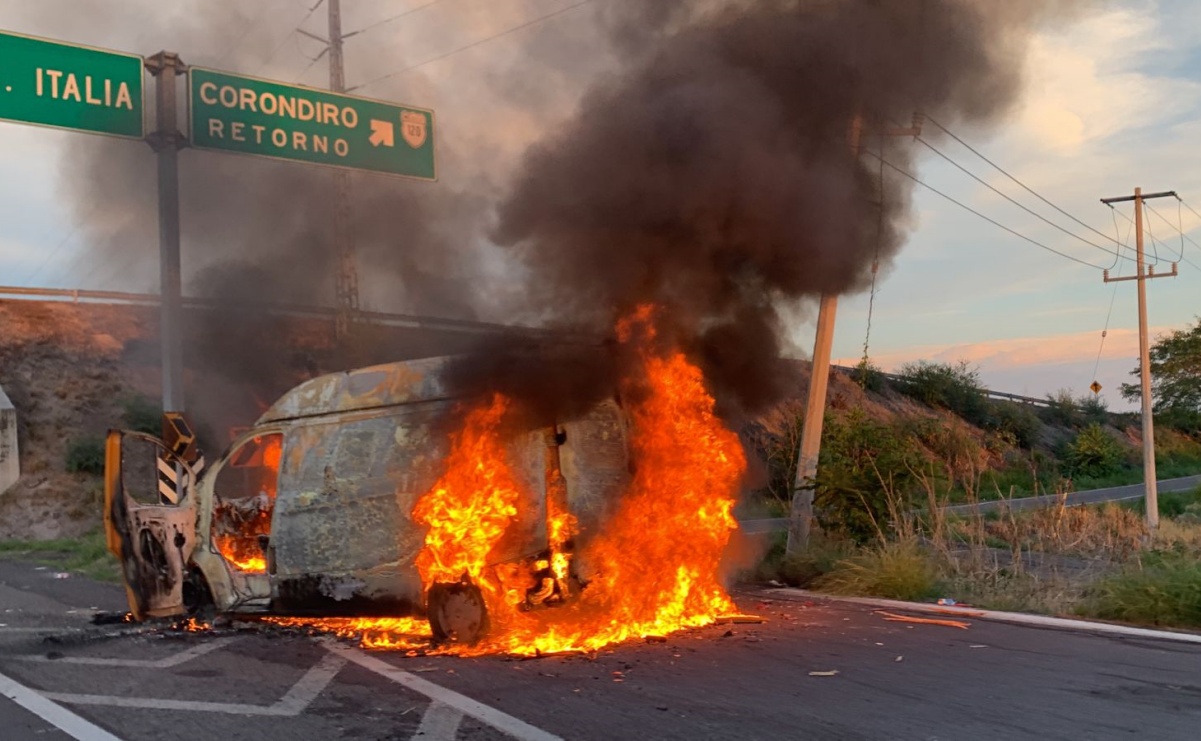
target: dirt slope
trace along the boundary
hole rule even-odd
[[[0,538],[44,538],[77,536],[97,525],[101,495],[100,478],[84,474],[69,474],[64,469],[67,446],[72,439],[102,433],[121,418],[121,401],[137,393],[155,394],[157,388],[139,384],[144,375],[124,366],[123,357],[127,343],[147,334],[151,311],[134,307],[83,306],[66,303],[15,301],[0,301],[0,383],[17,409],[22,479],[0,497]]]

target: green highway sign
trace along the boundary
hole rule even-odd
[[[0,119],[133,138],[142,138],[144,134],[143,95],[144,61],[138,56],[46,40],[0,31]]]
[[[436,178],[433,111],[310,88],[192,67],[190,73],[191,146],[432,180]]]

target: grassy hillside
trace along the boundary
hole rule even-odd
[[[1141,433],[1136,415],[1110,413],[1092,397],[1073,397],[1064,391],[1054,395],[1042,406],[985,398],[975,373],[962,365],[914,364],[892,381],[871,371],[832,374],[817,487],[817,512],[822,525],[860,538],[872,536],[879,523],[888,521],[888,497],[904,508],[927,508],[931,505],[1086,490],[1142,482]],[[790,499],[803,417],[803,396],[799,393],[748,423],[742,431],[758,462],[754,501],[758,512],[784,514]],[[1201,474],[1201,438],[1162,424],[1156,430],[1157,476],[1163,478]]]
[[[987,608],[1088,616],[1153,625],[1201,628],[1201,492],[1161,495],[1161,528],[1147,530],[1140,502],[1089,507],[1056,506],[1026,513],[1002,513],[955,520],[942,515],[940,506],[965,501],[1067,492],[1142,481],[1141,442],[1137,417],[1112,414],[1091,400],[1058,393],[1044,407],[989,400],[980,394],[976,375],[963,366],[917,365],[907,368],[895,382],[867,374],[833,377],[816,488],[815,512],[819,528],[808,549],[786,558],[780,533],[751,580],[780,582],[832,592],[919,600],[945,596]],[[795,399],[777,406],[748,425],[744,432],[761,465],[754,500],[762,511],[786,514],[804,403]],[[1163,424],[1156,431],[1158,476],[1164,478],[1201,473],[1201,439]]]

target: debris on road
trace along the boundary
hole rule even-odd
[[[810,676],[817,677],[830,677],[835,676],[839,674],[839,670],[830,670],[828,671],[811,671],[807,674]]]
[[[761,624],[766,622],[766,619],[761,616],[746,614],[719,615],[714,624],[716,625],[733,624]]]
[[[946,615],[956,615],[970,617],[979,617],[984,615],[984,611],[967,609],[960,607],[952,609],[931,609],[931,613]]]
[[[886,621],[933,625],[937,625],[967,630],[971,625],[965,621],[924,618],[909,616],[883,611],[877,611]]]

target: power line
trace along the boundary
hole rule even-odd
[[[269,6],[269,3],[261,2],[257,13],[243,25],[243,29],[241,33],[218,58],[218,65],[222,64],[238,47],[261,18]]]
[[[309,63],[296,78],[297,82],[300,83],[303,78],[316,63],[322,59],[329,50],[328,45],[315,57],[311,58]]]
[[[1154,236],[1151,225],[1151,219],[1144,219],[1144,230],[1150,239],[1151,243],[1153,256],[1152,265],[1158,265],[1160,261],[1157,248],[1157,241]]]
[[[1201,273],[1201,267],[1194,263],[1182,254],[1181,257],[1181,261],[1197,270]],[[1152,207],[1144,201],[1144,207],[1153,212],[1162,219],[1162,215],[1158,214]],[[1133,224],[1133,220],[1124,214],[1120,214],[1124,219]],[[1185,235],[1185,238],[1196,246],[1198,246],[1197,243]],[[1201,249],[1200,245],[1198,249]]]
[[[325,0],[316,0],[316,2],[311,6],[306,14],[297,24],[276,46],[270,53],[259,67],[256,75],[261,73],[270,63],[287,42],[290,39],[295,35],[300,28],[315,12],[322,4]]]
[[[1107,241],[1114,241],[1110,237],[1072,215],[1037,192],[972,146],[932,118],[928,114],[925,119],[980,158],[999,171],[1008,178],[1046,204],[1073,221],[1091,231]]]
[[[1014,205],[1067,235],[1086,244],[1116,257],[1122,257],[1119,253],[1097,244],[1074,233],[1036,212],[1014,199],[966,168],[922,138],[918,135],[915,139],[961,171]]]
[[[1194,209],[1186,202],[1178,196],[1177,197],[1178,201],[1186,208],[1196,216],[1201,219],[1201,213],[1199,213]]]
[[[30,285],[32,280],[41,272],[72,238],[76,235],[82,225],[77,223],[46,255],[36,268],[28,274],[22,283],[24,285]],[[96,211],[98,207],[93,205],[92,214]],[[88,218],[93,215],[89,213]]]
[[[880,199],[878,206],[877,221],[876,244],[872,267],[872,277],[869,298],[863,355],[863,364],[865,374],[869,361],[869,348],[875,298],[877,294],[877,283],[880,253],[883,240],[884,218],[884,199],[885,195],[884,180],[884,161],[881,156],[878,176]],[[881,135],[881,149],[883,149],[883,135]]]
[[[483,38],[438,56],[375,78],[348,89],[348,92],[361,89],[404,73],[446,58],[499,38],[506,36],[548,20],[589,3],[592,0],[580,0],[580,1],[547,14],[533,19],[494,35]]]
[[[1182,241],[1181,253],[1183,256],[1183,241],[1187,241],[1200,250],[1201,250],[1201,244],[1185,234],[1181,226],[1179,225],[1174,227],[1180,234]],[[1170,222],[1164,216],[1154,209],[1148,204],[1144,204],[1145,207],[1170,226],[1172,226]],[[1178,202],[1178,206],[1182,204],[1184,202]]]
[[[1118,284],[1115,280],[1108,308],[1094,368],[1093,379],[1095,383],[1099,366],[1116,299]],[[1133,228],[1133,221],[1128,228],[1126,239],[1119,243],[1119,251],[1129,243],[1130,235]],[[1115,231],[1115,237],[1121,236],[1120,235],[1116,219],[1116,210],[1111,207]],[[1121,276],[1121,271],[1119,266],[1117,278]],[[1119,261],[1115,260],[1115,266]]]
[[[914,175],[901,168],[886,161],[878,154],[868,151],[866,153],[881,160],[884,165],[949,201],[1001,229],[1017,237],[1038,247],[1075,262],[1095,269],[1102,270],[1103,266],[1099,266],[1057,250],[1027,236],[993,219],[922,181]]]
[[[384,19],[370,24],[357,30],[343,35],[343,39],[356,35],[361,34],[380,26],[387,24],[404,17],[418,12],[432,6],[443,2],[443,0],[433,0],[422,5],[406,10]]]

